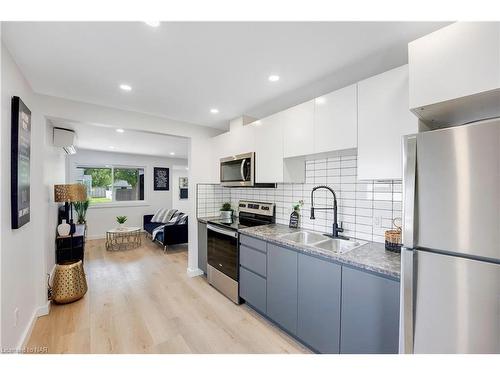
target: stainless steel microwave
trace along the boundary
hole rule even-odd
[[[222,186],[242,187],[255,186],[255,153],[251,152],[251,153],[240,154],[220,159],[220,182]]]

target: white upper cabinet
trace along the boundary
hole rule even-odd
[[[306,155],[314,153],[314,100],[312,100],[288,109],[282,112],[282,116],[284,136],[284,158]]]
[[[229,141],[227,146],[224,147],[225,151],[224,157],[251,152],[255,152],[255,133],[254,135],[255,127],[248,125],[244,125],[243,120],[243,116],[238,118],[230,121]]]
[[[254,128],[255,139],[256,179],[256,183],[268,183],[283,182],[283,122],[283,112],[279,112],[248,125]]]
[[[417,133],[417,118],[409,111],[408,74],[408,65],[404,65],[362,81],[358,83],[358,179],[363,180],[402,179],[402,135]]]
[[[210,181],[206,181],[209,183],[220,183],[220,158],[228,156],[231,151],[229,148],[231,142],[230,137],[230,133],[226,132],[219,135],[215,137],[211,138],[211,162]]]
[[[234,131],[229,132],[230,136],[230,143],[228,151],[230,152],[224,156],[229,156],[251,152],[255,152],[255,138],[254,129],[251,125],[246,125]]]
[[[410,98],[409,107],[413,109],[451,100],[500,88],[500,22],[457,22],[416,40],[408,44],[410,77]]]
[[[357,85],[354,84],[315,99],[314,122],[314,152],[318,153],[355,148],[357,147]]]

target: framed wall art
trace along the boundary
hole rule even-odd
[[[188,199],[188,177],[179,177],[179,199]]]
[[[153,181],[154,191],[168,191],[169,189],[169,168],[159,167],[154,167]]]
[[[30,222],[30,159],[31,137],[31,112],[18,96],[13,96],[11,103],[11,214],[11,221],[12,229],[17,229]]]

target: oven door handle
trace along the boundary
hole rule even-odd
[[[228,231],[216,226],[209,224],[207,224],[207,230],[211,230],[218,233],[231,237],[236,238],[238,238],[238,232],[236,231]]]

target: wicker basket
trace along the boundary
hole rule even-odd
[[[402,243],[401,226],[396,224],[398,219],[400,218],[396,218],[393,220],[393,224],[396,228],[397,229],[389,230],[385,231],[385,246],[386,250],[397,252],[400,252]]]
[[[61,263],[56,265],[52,289],[52,300],[58,304],[63,304],[73,302],[83,297],[87,291],[87,285],[84,271],[82,261],[80,260],[76,262]]]

